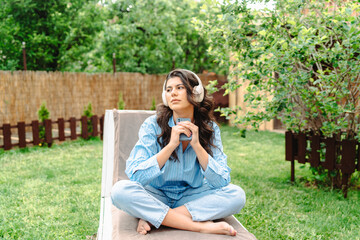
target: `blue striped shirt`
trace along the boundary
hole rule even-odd
[[[196,154],[189,143],[187,147],[183,153],[182,142],[175,150],[180,161],[168,160],[160,170],[156,157],[157,153],[161,151],[161,147],[157,141],[157,136],[161,134],[161,129],[156,121],[156,114],[146,119],[140,128],[138,141],[132,150],[126,164],[126,173],[130,180],[138,182],[145,186],[149,184],[153,187],[162,191],[171,199],[178,200],[182,197],[182,193],[189,188],[196,188],[200,187],[206,182],[210,187],[215,188],[226,186],[230,181],[230,169],[227,165],[227,157],[223,152],[223,148],[220,134],[220,130],[217,124],[212,121],[212,127],[214,131],[214,138],[213,142],[216,147],[211,147],[213,156],[209,155],[207,169],[204,171],[199,163],[196,159]],[[172,116],[168,123],[170,127],[176,126]]]

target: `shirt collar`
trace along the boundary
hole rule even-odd
[[[175,125],[173,117],[173,114],[170,118],[168,123],[169,127],[174,127]]]

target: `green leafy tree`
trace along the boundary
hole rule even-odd
[[[213,70],[217,68],[211,56],[207,53],[208,45],[208,41],[204,38],[202,33],[192,21],[196,18],[202,18],[206,16],[201,12],[200,3],[188,0],[184,1],[150,0],[125,0],[121,1],[116,1],[105,6],[107,10],[107,20],[104,29],[96,37],[97,41],[93,43],[93,50],[84,55],[84,60],[79,70],[91,72],[106,71],[112,71],[112,61],[113,53],[116,53],[117,71],[128,72],[155,73],[163,73],[167,72],[173,68],[179,67],[188,68],[198,72],[208,69]]]
[[[6,7],[6,1],[2,0],[0,2],[0,40],[1,38],[0,45],[0,70],[14,70],[18,67],[21,56],[21,42],[17,41],[11,33],[15,27],[11,17],[8,17],[8,12]]]
[[[99,19],[97,13],[92,6],[96,5],[96,1],[86,0],[77,0],[73,1],[65,0],[35,1],[1,0],[0,21],[0,49],[4,58],[0,63],[0,69],[8,70],[23,69],[22,62],[22,42],[26,42],[27,62],[27,66],[29,70],[48,70],[50,71],[59,70],[59,61],[64,53],[71,50],[73,45],[87,44],[87,37],[84,33],[89,33],[95,36],[94,32],[98,29],[96,22]],[[93,18],[93,24],[88,25],[80,24],[88,21],[84,21],[84,15],[88,18]]]
[[[217,15],[209,17],[209,22],[204,22],[203,29],[209,32],[212,53],[230,69],[230,80],[224,87],[228,93],[242,86],[245,90],[244,99],[247,108],[221,109],[226,116],[235,115],[234,122],[245,127],[250,125],[257,129],[261,122],[277,117],[285,124],[287,129],[295,132],[312,130],[316,134],[328,137],[336,135],[338,139],[359,139],[360,114],[360,32],[359,3],[352,1],[308,1],[296,0],[290,1],[278,0],[274,10],[266,10],[258,11],[247,8],[247,1],[227,3],[212,2],[218,9]],[[319,179],[328,175],[320,168],[311,168]],[[331,177],[338,176],[338,173],[330,172]],[[242,111],[243,115],[239,115],[238,111]]]
[[[347,131],[347,138],[353,138],[355,133],[359,131],[360,123],[359,115],[360,107],[359,95],[360,81],[360,28],[359,9],[360,5],[351,1],[284,1],[277,1],[276,8],[271,11],[259,11],[251,10],[246,7],[246,2],[221,5],[217,17],[212,17],[205,27],[210,33],[213,52],[220,59],[227,59],[232,67],[230,73],[230,82],[224,86],[227,92],[233,91],[242,86],[247,86],[244,98],[248,106],[246,114],[242,117],[238,116],[234,122],[257,127],[263,121],[278,117],[290,130],[299,131],[311,129],[324,136],[330,136],[341,131]],[[237,113],[237,109],[223,109],[229,114]]]
[[[63,71],[83,71],[89,64],[88,59],[85,59],[88,53],[92,51],[98,40],[96,35],[100,32],[103,31],[106,14],[106,10],[99,5],[93,2],[89,2],[78,9],[76,13],[72,14],[73,18],[71,21],[69,32],[66,36],[63,43],[60,48],[61,56],[59,60],[59,69]]]
[[[223,70],[208,53],[209,43],[204,32],[199,29],[195,23],[198,19],[203,21],[206,15],[202,8],[203,3],[195,0],[176,1],[160,0],[128,0],[106,1],[80,0],[21,1],[15,0],[4,1],[0,0],[0,70],[12,70],[23,69],[22,58],[22,42],[26,43],[27,66],[29,70],[104,72],[112,72],[112,55],[116,52],[117,71],[149,73],[164,73],[176,67],[187,68],[197,72],[205,70],[215,71],[220,74]]]

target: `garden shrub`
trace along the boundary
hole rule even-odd
[[[124,101],[122,92],[120,92],[119,95],[117,106],[119,110],[121,110],[125,109],[125,103]]]
[[[92,105],[90,101],[89,103],[85,108],[84,106],[83,116],[86,116],[87,118],[87,126],[88,136],[92,136],[91,135],[93,131],[93,128],[91,118],[94,115],[92,111]],[[86,138],[88,139],[91,137]]]
[[[39,122],[42,124],[39,124],[39,130],[40,146],[44,146],[48,145],[45,143],[45,125],[44,121],[50,118],[50,113],[46,106],[46,102],[43,102],[38,111],[38,116]]]
[[[152,99],[152,105],[150,109],[151,110],[156,110],[156,102],[154,96]]]

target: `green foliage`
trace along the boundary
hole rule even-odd
[[[120,92],[119,95],[119,97],[117,105],[119,110],[121,110],[125,109],[125,103],[124,101],[122,92]]]
[[[15,60],[12,59],[8,60],[6,55],[3,55],[3,51],[1,49],[0,51],[0,70],[8,70],[12,71],[16,70],[16,68],[17,64]]]
[[[23,69],[22,58],[22,42],[26,42],[27,66],[29,70],[35,70],[89,72],[112,72],[112,55],[116,52],[117,72],[165,73],[174,68],[178,67],[191,69],[196,72],[201,72],[206,69],[220,73],[222,69],[218,67],[208,52],[209,44],[205,33],[200,30],[194,22],[205,19],[205,15],[201,9],[202,3],[194,0],[175,1],[161,0],[132,0],[104,1],[80,0],[73,1],[65,0],[36,1],[32,0],[26,1],[10,0],[1,2],[0,17],[0,70],[14,70]]]
[[[88,43],[94,38],[96,31],[99,31],[99,23],[102,23],[102,19],[99,13],[101,8],[96,5],[96,1],[84,0],[68,1],[70,0],[28,1],[9,0],[7,1],[1,1],[0,18],[0,51],[2,51],[2,60],[0,60],[0,69],[7,70],[23,69],[22,58],[22,42],[26,42],[27,69],[32,70],[46,70],[51,71],[60,70],[61,66],[64,62],[64,58],[71,58],[74,54],[74,47],[79,45],[81,50],[77,49],[76,55],[80,55],[86,52]]]
[[[93,115],[92,108],[92,103],[91,105],[90,101],[86,107],[84,107],[83,116],[86,116],[88,120],[87,121],[87,129],[89,136],[93,132],[93,128],[91,118],[94,114]]]
[[[292,1],[278,0],[274,10],[255,11],[247,8],[247,1],[226,3],[213,2],[218,11],[215,16],[209,17],[209,21],[203,23],[203,30],[209,32],[212,52],[223,65],[228,61],[231,67],[229,83],[225,85],[227,93],[243,86],[246,91],[244,98],[246,109],[245,114],[236,118],[235,123],[257,128],[260,122],[278,117],[289,130],[300,131],[311,129],[324,136],[330,136],[341,131],[345,131],[348,138],[353,138],[355,133],[359,132],[360,122],[360,103],[359,99],[360,85],[360,37],[360,18],[352,14],[359,11],[359,5],[352,1],[308,1],[296,0]],[[332,2],[336,7],[329,6]]]
[[[48,110],[46,106],[46,104],[44,101],[43,103],[40,107],[40,108],[38,112],[38,117],[40,121],[41,122],[45,122],[43,121],[49,119],[50,115],[50,112]]]
[[[218,81],[216,80],[212,80],[214,81],[209,81],[209,84],[205,86],[206,89],[209,94],[212,94],[218,91],[219,90],[216,86],[218,85]]]
[[[43,102],[38,111],[38,118],[40,123],[41,123],[39,127],[39,137],[41,142],[41,146],[46,146],[45,142],[44,144],[45,138],[45,130],[44,121],[50,118],[50,113],[47,108],[45,102]]]
[[[91,52],[98,42],[97,35],[104,29],[106,9],[93,2],[89,2],[88,4],[85,4],[74,13],[71,28],[62,45],[61,46],[61,52],[62,54],[59,60],[59,68],[63,71],[69,71],[74,72],[84,71],[87,67],[92,73],[92,63],[93,59],[89,59],[88,56],[91,58],[104,57],[102,56],[89,56],[89,52]],[[111,66],[111,60],[107,65]]]
[[[156,110],[156,102],[154,96],[152,99],[152,105],[150,109],[151,110]]]
[[[117,71],[124,72],[157,73],[165,73],[174,68],[179,67],[192,69],[193,71],[201,72],[205,69],[216,69],[212,59],[207,52],[208,46],[208,41],[203,37],[203,33],[197,29],[192,21],[195,18],[203,18],[204,15],[200,12],[199,3],[191,0],[179,1],[155,0],[144,0],[140,1],[130,0],[115,1],[106,6],[106,20],[103,31],[98,33],[93,43],[92,50],[83,56],[84,61],[79,69],[83,71],[93,72],[108,71],[112,71],[112,57],[114,52],[116,55]]]
[[[327,137],[342,133],[341,139],[359,139],[360,117],[360,37],[360,18],[358,17],[360,5],[353,1],[328,1],[324,0],[314,1],[308,1],[296,0],[292,1],[278,0],[274,10],[266,10],[258,11],[247,8],[247,3],[252,1],[232,2],[213,1],[214,5],[218,11],[215,17],[209,17],[210,21],[204,23],[203,29],[209,31],[212,53],[223,63],[228,61],[231,68],[229,79],[231,79],[224,87],[228,93],[242,87],[245,92],[244,97],[245,108],[241,109],[237,107],[233,109],[227,108],[222,109],[223,114],[227,116],[235,116],[234,123],[244,127],[250,126],[257,129],[261,122],[276,118],[280,119],[285,125],[287,129],[297,132],[311,130],[317,134]],[[317,182],[322,182],[326,184],[341,186],[340,178],[341,172],[330,172],[321,168],[310,168]],[[320,153],[322,161],[325,157],[325,153]]]

